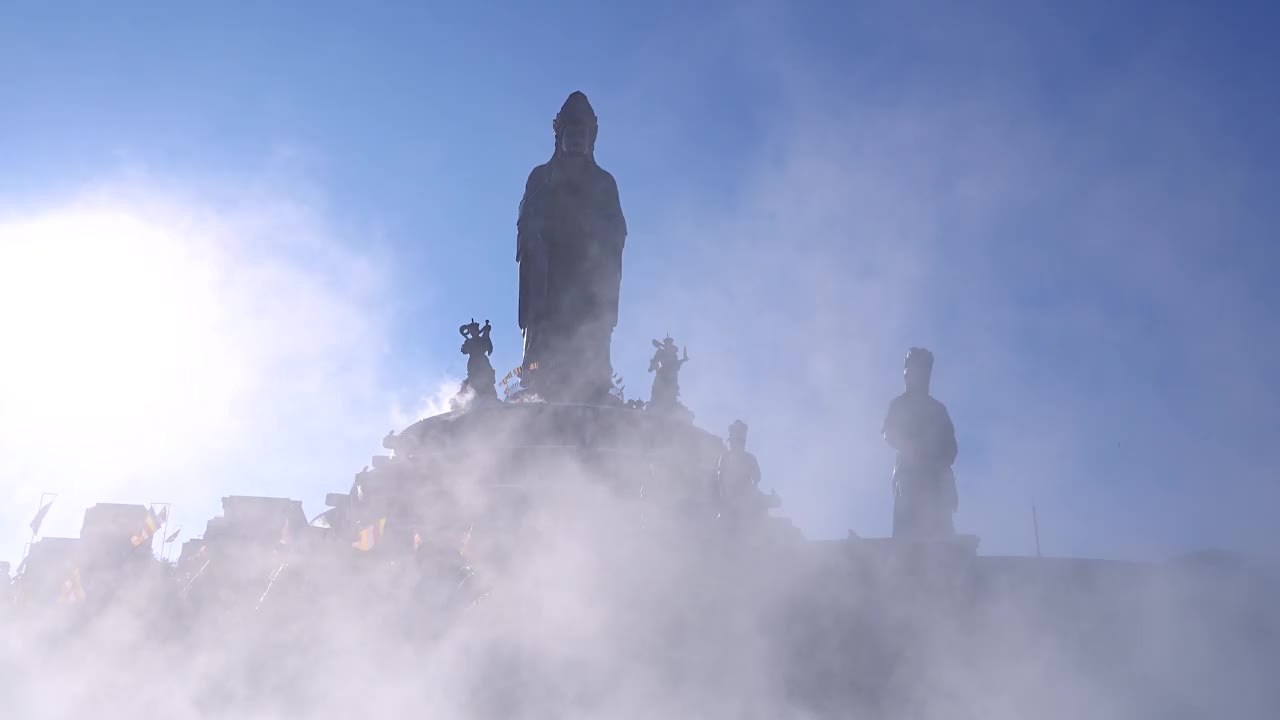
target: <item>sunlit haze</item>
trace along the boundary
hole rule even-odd
[[[273,474],[277,491],[317,507],[324,492],[344,486],[392,424],[464,373],[453,329],[472,316],[492,318],[500,374],[520,358],[515,316],[514,212],[527,171],[551,153],[550,119],[569,90],[586,89],[602,118],[598,156],[618,180],[631,231],[614,356],[632,398],[648,395],[648,340],[670,333],[691,348],[682,391],[699,424],[720,434],[735,417],[753,423],[752,444],[799,525],[818,537],[887,532],[889,454],[877,434],[905,346],[924,343],[939,352],[935,390],[957,417],[963,499],[958,519],[997,553],[1031,550],[1030,504],[1038,503],[1048,547],[1065,554],[1156,558],[1205,546],[1267,552],[1275,485],[1276,381],[1262,361],[1276,349],[1269,267],[1277,143],[1262,121],[1275,97],[1259,73],[1272,59],[1252,38],[1266,23],[1228,12],[1203,23],[1194,3],[1152,14],[1079,11],[1066,22],[1047,6],[969,15],[945,7],[791,10],[766,3],[737,11],[579,8],[539,11],[390,10],[351,15],[262,9],[213,18],[121,7],[115,21],[17,12],[3,27],[3,208],[4,427],[12,427],[4,522],[9,556],[19,555],[27,515],[63,468],[102,454],[97,471],[123,479],[142,456],[179,457],[241,435],[265,410],[243,398],[289,396],[290,415],[315,419],[353,396],[375,418],[371,427],[323,422],[300,445],[352,448],[327,475]],[[261,385],[333,380],[331,373],[366,384],[297,396]],[[199,494],[216,498],[263,458],[244,455]],[[80,509],[66,503],[50,516],[73,528]],[[137,499],[127,486],[112,486],[112,499]],[[290,369],[299,354],[322,368]],[[326,251],[296,240],[321,237]]]
[[[32,540],[76,536],[94,503],[166,503],[180,541],[154,550],[171,557],[236,495],[293,498],[310,521],[380,453],[387,433],[446,412],[468,370],[459,325],[492,322],[492,367],[500,379],[522,363],[515,220],[531,169],[553,156],[552,120],[571,91],[584,91],[599,120],[594,157],[616,180],[627,231],[612,363],[629,400],[651,397],[653,342],[670,335],[689,356],[678,383],[704,451],[742,419],[767,492],[803,539],[834,542],[891,535],[895,454],[881,433],[910,346],[936,354],[931,390],[955,423],[956,528],[1002,571],[1036,555],[1146,563],[1152,568],[1200,557],[1280,563],[1280,416],[1278,247],[1280,167],[1280,14],[1268,3],[793,3],[767,0],[742,3],[398,3],[373,7],[135,3],[7,6],[0,19],[0,559],[17,568]],[[761,628],[793,628],[769,613],[850,596],[795,591],[814,578],[833,583],[825,555],[789,564],[786,578],[759,581],[723,619],[715,649],[742,659],[720,694],[671,685],[706,647],[669,653],[656,637],[703,638],[672,597],[699,603],[721,587],[671,535],[655,550],[612,524],[636,509],[590,484],[590,467],[548,465],[556,510],[510,531],[536,553],[509,573],[512,591],[428,660],[387,655],[387,664],[431,664],[441,685],[440,718],[472,701],[448,692],[506,667],[473,661],[471,643],[525,653],[592,688],[616,688],[622,717],[747,715],[714,699],[745,686],[806,718],[774,684],[799,685]],[[1084,699],[1110,695],[1130,662],[1142,688],[1240,692],[1253,675],[1228,676],[1219,657],[1276,658],[1254,593],[1201,594],[1180,579],[1112,594],[1132,658],[1104,650],[1107,631],[1062,640],[1056,624],[1012,601],[986,608],[996,635],[983,662],[956,663],[947,628],[921,635],[945,651],[923,652],[930,677],[962,697],[975,677],[1019,676],[1018,690],[967,705],[976,717],[1022,717],[1050,692],[1076,699],[1055,712],[1100,717],[1147,716],[1120,701],[1095,714]],[[505,426],[437,453],[469,480],[501,466],[493,450],[518,433]],[[357,656],[363,633],[319,612],[293,618],[301,637],[325,621],[327,652]],[[1248,630],[1171,635],[1208,595]],[[585,537],[613,533],[635,572],[622,580]],[[190,670],[216,687],[238,656],[230,649]],[[663,660],[636,666],[595,647],[604,636]],[[324,691],[348,685],[337,666],[299,686]],[[36,537],[28,527],[44,493],[58,494]],[[399,677],[380,698],[386,717],[398,717]],[[653,626],[613,611],[635,600]],[[1233,717],[1211,701],[1189,713]],[[173,711],[207,706],[194,690]],[[254,638],[240,638],[246,655],[265,658]]]
[[[109,467],[128,461],[127,453],[190,451],[190,439],[221,431],[234,397],[244,391],[243,352],[218,298],[217,266],[191,227],[165,226],[124,209],[68,207],[49,214],[0,226],[1,323],[24,342],[5,355],[2,374],[6,411],[22,421],[5,430],[24,434],[24,442],[36,443],[70,433],[75,454]],[[50,452],[69,438],[49,445]]]

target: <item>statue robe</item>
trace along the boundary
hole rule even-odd
[[[894,474],[894,537],[950,536],[954,533],[952,515],[959,504],[952,467],[958,452],[953,424],[944,405],[926,393],[903,393],[891,403],[883,428],[884,438],[898,451]]]
[[[759,489],[761,478],[760,467],[755,455],[745,450],[730,450],[721,455],[717,464],[712,492],[721,520],[730,525],[735,526],[758,513],[767,511],[762,504]]]
[[[529,385],[548,394],[559,388],[573,394],[569,387],[608,389],[612,372],[609,351],[612,330],[616,326],[626,228],[615,179],[590,159],[576,166],[557,154],[549,162],[533,169],[527,182],[517,224],[517,259],[520,274],[519,324],[525,335],[524,364]],[[534,373],[527,372],[532,363],[539,365]]]

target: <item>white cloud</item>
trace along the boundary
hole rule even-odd
[[[419,394],[408,408],[397,402],[393,404],[390,414],[390,420],[396,433],[419,420],[446,412],[451,410],[450,402],[458,395],[460,386],[462,380],[444,379],[431,392]]]
[[[378,379],[379,360],[386,347],[383,272],[378,262],[333,233],[322,211],[293,201],[287,194],[229,194],[213,199],[175,193],[159,180],[131,180],[105,184],[67,200],[0,216],[0,325],[6,340],[0,369],[0,461],[7,553],[15,556],[27,521],[26,509],[43,489],[63,493],[44,526],[48,534],[76,535],[83,507],[97,501],[171,501],[193,536],[216,510],[219,496],[232,493],[297,494],[306,481],[341,487],[347,465],[358,464],[388,413]]]

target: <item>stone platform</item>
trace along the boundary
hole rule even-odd
[[[618,406],[525,402],[521,403],[483,403],[461,410],[426,418],[385,439],[384,446],[393,451],[396,462],[406,462],[428,473],[467,477],[470,482],[482,485],[555,481],[550,477],[529,477],[558,463],[570,463],[595,479],[618,484],[624,492],[675,492],[680,488],[697,494],[707,490],[725,443],[718,437],[678,417]]]

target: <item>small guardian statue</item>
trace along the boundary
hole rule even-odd
[[[739,419],[729,427],[728,450],[720,455],[713,479],[713,496],[719,519],[728,526],[734,527],[780,504],[776,495],[764,496],[760,490],[761,473],[759,464],[754,454],[746,450],[748,426]]]
[[[461,353],[468,356],[467,369],[467,377],[460,386],[459,397],[471,393],[474,401],[498,401],[495,387],[496,375],[488,357],[493,353],[493,345],[490,338],[491,326],[487,319],[482,327],[472,318],[471,322],[458,327],[464,339],[460,349]]]
[[[953,515],[959,503],[952,466],[957,456],[957,445],[953,423],[945,406],[929,394],[934,357],[928,349],[911,347],[904,363],[905,391],[892,401],[883,425],[883,437],[897,452],[893,481],[893,534],[895,538],[936,539],[954,537]]]
[[[649,407],[660,412],[680,409],[678,376],[681,366],[689,360],[686,345],[682,358],[673,339],[668,336],[661,342],[655,339],[651,342],[656,349],[647,372],[654,372],[655,376],[651,392]]]

